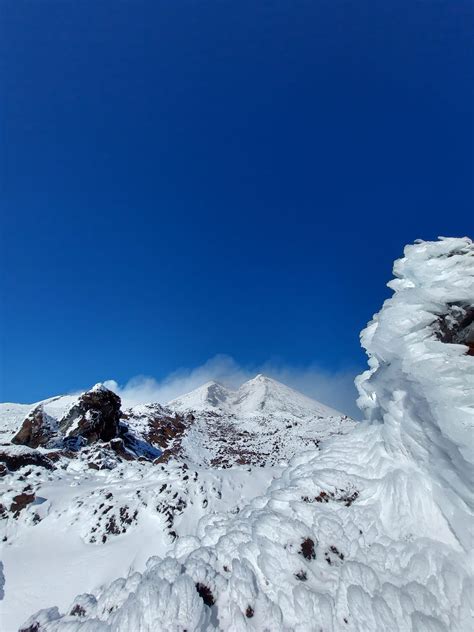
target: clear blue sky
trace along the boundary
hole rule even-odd
[[[240,364],[259,364],[269,359],[300,366],[315,362],[329,371],[366,363],[357,338],[360,330],[389,293],[384,286],[406,241],[473,233],[473,64],[474,6],[471,1],[289,0],[285,2],[228,1],[2,0],[0,35],[2,209],[1,286],[2,370],[0,400],[31,401],[112,378],[122,382],[139,373],[161,378],[179,366],[196,366],[217,353],[228,353]]]

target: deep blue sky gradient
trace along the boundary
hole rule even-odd
[[[407,241],[473,233],[473,68],[474,4],[470,1],[323,0],[274,2],[185,0],[134,2],[87,0],[3,0],[0,11],[2,219],[1,368],[0,401],[31,401],[112,378],[122,382],[139,373],[161,378],[178,367],[198,365],[217,353],[228,353],[245,366],[272,360],[303,366],[315,362],[329,372],[365,364],[357,334],[387,295],[392,263]]]

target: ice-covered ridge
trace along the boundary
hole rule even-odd
[[[368,352],[370,369],[357,379],[360,396],[358,404],[372,423],[383,423],[382,436],[388,450],[408,456],[428,473],[440,487],[440,494],[446,493],[442,505],[443,511],[456,535],[466,544],[472,544],[472,534],[466,516],[474,507],[474,359],[468,346],[461,344],[447,344],[443,341],[442,326],[446,317],[452,317],[453,306],[461,307],[474,318],[474,247],[471,240],[449,238],[434,242],[420,242],[405,248],[405,257],[395,262],[394,271],[396,278],[387,285],[396,292],[361,334],[362,344]],[[470,325],[463,324],[468,338]]]

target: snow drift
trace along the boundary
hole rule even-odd
[[[474,356],[469,355],[474,301],[474,250],[472,242],[466,238],[417,243],[405,249],[404,257],[394,264],[393,294],[360,337],[369,357],[369,370],[358,378],[359,404],[367,419],[348,435],[328,439],[322,450],[297,456],[261,497],[255,498],[237,515],[215,513],[202,518],[194,535],[177,538],[172,554],[163,559],[151,558],[144,573],[134,573],[109,585],[96,595],[79,595],[64,614],[53,608],[40,611],[24,624],[23,631],[98,632],[225,630],[312,631],[466,631],[471,629],[472,599],[472,499],[469,490],[473,469]]]

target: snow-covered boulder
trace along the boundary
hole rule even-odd
[[[47,469],[54,469],[53,460],[43,453],[27,446],[6,445],[4,446],[0,446],[0,463],[3,463],[10,472],[14,472],[26,466],[34,466],[43,467]]]

